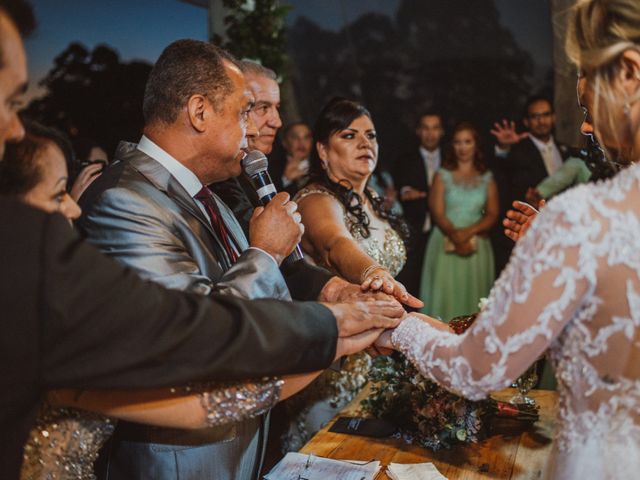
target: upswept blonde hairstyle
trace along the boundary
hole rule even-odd
[[[620,64],[617,60],[625,50],[632,49],[640,52],[640,0],[576,0],[573,17],[569,24],[566,47],[568,56],[579,68],[582,72],[590,72],[590,84],[594,94],[594,103],[592,115],[595,122],[601,125],[606,124],[608,131],[613,133],[618,144],[621,144],[619,135],[620,125],[617,125],[612,109],[631,105],[640,99],[640,93],[628,98],[620,98],[620,94],[615,92],[612,87],[612,81],[619,72]]]

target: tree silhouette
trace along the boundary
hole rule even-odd
[[[32,101],[25,112],[28,116],[45,124],[55,126],[66,132],[72,137],[86,137],[95,139],[111,156],[119,140],[137,140],[143,127],[142,104],[144,89],[151,67],[148,63],[136,61],[125,63],[121,62],[118,53],[107,45],[96,46],[91,52],[84,46],[78,43],[72,43],[54,59],[54,66],[40,83],[46,90],[46,95]]]
[[[294,82],[303,118],[313,119],[326,100],[338,94],[362,101],[371,111],[382,141],[381,158],[394,159],[406,145],[415,143],[413,131],[419,112],[429,108],[437,108],[445,114],[448,126],[463,120],[472,120],[482,131],[487,131],[493,122],[506,116],[517,116],[530,87],[529,79],[533,71],[533,62],[528,54],[517,45],[510,31],[502,26],[493,0],[477,0],[470,2],[463,0],[426,0],[420,1],[402,0],[394,20],[381,14],[366,14],[337,32],[324,30],[309,19],[300,16],[289,32],[289,48],[296,67]]]

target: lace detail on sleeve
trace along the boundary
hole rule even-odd
[[[408,319],[397,328],[393,335],[393,342],[416,366],[423,374],[452,390],[472,399],[482,399],[489,393],[507,386],[544,352],[568,322],[579,317],[589,306],[584,300],[585,293],[592,290],[597,266],[590,245],[585,239],[592,239],[599,234],[598,223],[583,220],[585,208],[569,210],[565,204],[559,208],[548,208],[534,224],[525,238],[517,245],[510,263],[492,289],[488,303],[474,324],[465,334],[460,336],[438,330],[415,318]]]
[[[255,417],[265,413],[277,403],[284,382],[280,379],[270,378],[264,378],[259,382],[247,382],[239,384],[200,384],[196,386],[190,386],[183,389],[177,389],[177,393],[199,393],[201,400],[201,404],[206,413],[208,426],[216,426]]]

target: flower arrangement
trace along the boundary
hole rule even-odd
[[[391,421],[399,427],[399,433],[408,443],[416,443],[422,446],[436,451],[442,448],[449,448],[456,443],[477,442],[486,432],[486,424],[489,417],[498,416],[533,422],[538,419],[537,407],[525,405],[512,405],[489,398],[481,401],[470,401],[448,391],[422,376],[414,366],[401,354],[397,352],[390,356],[381,356],[374,359],[369,375],[372,384],[370,396],[362,402],[364,411],[376,417]],[[465,331],[474,321],[475,315],[454,318],[449,324],[453,331],[459,334]]]

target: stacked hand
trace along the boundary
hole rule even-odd
[[[361,283],[361,290],[365,292],[369,291],[385,293],[394,297],[400,302],[408,306],[415,308],[419,308],[423,306],[423,302],[408,293],[405,286],[395,280],[388,270],[382,267],[365,269]]]
[[[338,341],[336,353],[336,358],[363,350],[372,344],[385,329],[394,328],[401,322],[405,315],[404,310],[397,301],[375,301],[371,302],[362,302],[331,304],[325,304],[332,312],[336,319],[338,330]]]

